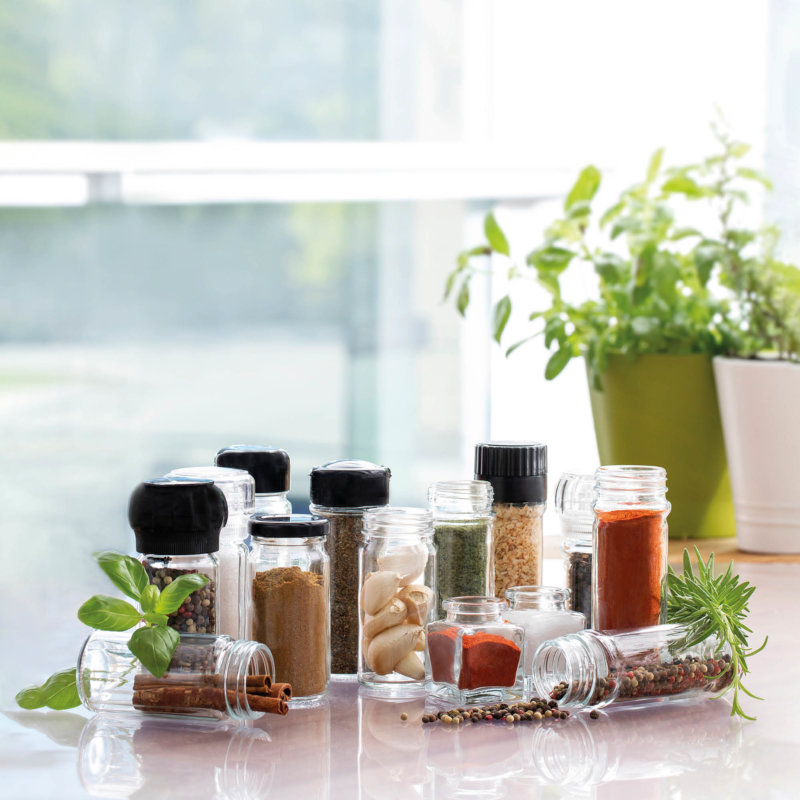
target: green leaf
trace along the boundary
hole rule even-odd
[[[160,590],[157,586],[150,584],[143,591],[140,598],[140,604],[143,611],[148,612],[155,611],[160,594]]]
[[[703,233],[695,228],[687,227],[681,227],[674,230],[670,236],[670,240],[675,241],[690,237],[701,237]]]
[[[460,273],[460,270],[454,270],[447,276],[443,300],[447,300],[451,293],[455,283]]]
[[[94,554],[97,563],[115,585],[125,594],[133,599],[138,600],[142,591],[150,583],[147,574],[141,563],[135,558],[112,551],[102,551]]]
[[[456,307],[459,313],[462,317],[465,316],[466,311],[470,301],[469,285],[466,280],[462,285],[456,300]]]
[[[620,284],[625,278],[625,274],[627,270],[627,263],[621,258],[615,254],[611,253],[601,253],[593,260],[595,271],[604,283],[609,284]]]
[[[496,303],[494,310],[494,317],[493,324],[495,341],[499,344],[504,330],[510,317],[512,309],[511,300],[507,294]]]
[[[701,286],[706,286],[709,280],[714,267],[718,263],[721,253],[721,249],[719,245],[712,243],[702,243],[695,248],[693,253],[694,261],[698,276]]]
[[[139,623],[141,619],[141,613],[129,603],[121,599],[103,595],[95,595],[85,602],[78,611],[78,618],[85,624],[96,629],[114,631],[121,631],[129,629]]]
[[[544,328],[545,340],[545,347],[549,349],[554,340],[558,340],[560,343],[565,337],[565,323],[563,319],[559,317],[552,317],[547,320]]]
[[[541,334],[537,332],[517,342],[508,348],[505,353],[506,357],[510,356],[514,352],[520,347]]]
[[[15,699],[17,703],[21,708],[29,710],[40,708],[46,705],[43,693],[41,687],[33,686],[22,690],[16,694]]]
[[[662,191],[669,194],[678,193],[685,195],[688,198],[700,198],[708,195],[709,191],[697,184],[695,180],[686,175],[675,175],[667,180],[662,186]]]
[[[570,208],[568,212],[568,219],[579,219],[588,217],[591,213],[591,205],[587,202],[584,201],[577,203]]]
[[[659,147],[651,157],[650,155],[650,162],[647,166],[647,184],[651,183],[656,179],[661,168],[661,163],[664,159],[664,147]]]
[[[562,345],[550,358],[547,363],[545,370],[545,376],[547,380],[551,380],[561,373],[572,357],[572,348],[568,345]]]
[[[45,682],[41,688],[42,695],[46,705],[50,708],[56,710],[64,710],[80,706],[81,702],[77,687],[76,674],[76,667],[55,673]]]
[[[152,625],[166,625],[168,621],[168,617],[166,614],[155,612],[146,612],[143,616],[144,620]]]
[[[752,168],[744,167],[738,167],[736,170],[736,174],[740,177],[748,180],[752,180],[760,183],[768,189],[773,190],[773,184],[769,177],[763,173]]]
[[[496,220],[494,214],[490,212],[485,216],[484,226],[485,234],[490,246],[496,252],[508,256],[510,255],[510,248],[506,237]]]
[[[628,232],[637,231],[641,229],[641,221],[639,218],[631,216],[628,216],[617,219],[612,227],[610,238],[613,240],[617,238],[621,233]]]
[[[661,323],[657,318],[645,317],[636,317],[631,321],[631,326],[635,334],[642,337],[647,337],[659,331]]]
[[[128,643],[128,648],[139,660],[146,669],[156,677],[161,677],[167,671],[180,639],[179,634],[173,628],[165,626],[155,626],[157,627],[138,628],[133,634]]]
[[[155,608],[158,613],[170,614],[178,610],[189,595],[206,585],[209,581],[208,577],[199,573],[192,573],[179,576],[162,589]]]
[[[527,258],[527,263],[539,270],[550,271],[560,273],[564,271],[576,254],[571,250],[553,245],[549,245],[538,249],[530,253]]]
[[[574,206],[579,203],[591,201],[594,197],[599,188],[601,181],[601,173],[595,166],[589,165],[582,170],[573,186],[570,190],[565,200],[564,207],[565,211],[569,211]]]
[[[604,212],[600,219],[600,227],[603,228],[611,221],[617,217],[624,210],[625,206],[624,201],[619,201]]]
[[[748,154],[751,148],[748,144],[742,142],[734,141],[727,146],[728,153],[734,158],[741,158]]]

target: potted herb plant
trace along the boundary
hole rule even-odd
[[[520,263],[512,260],[508,240],[491,212],[485,219],[486,242],[459,255],[456,269],[447,277],[446,296],[454,296],[458,311],[464,315],[469,303],[469,284],[490,255],[489,269],[505,271],[512,287],[517,281],[534,278],[550,295],[546,308],[525,309],[533,328],[531,335],[507,348],[507,356],[530,339],[541,336],[551,353],[544,373],[548,380],[555,378],[573,358],[582,357],[586,364],[598,446],[602,463],[650,463],[667,467],[673,509],[669,519],[672,537],[732,536],[735,530],[731,494],[712,364],[712,357],[748,353],[764,341],[741,329],[757,309],[763,288],[748,284],[767,258],[775,271],[782,269],[768,255],[757,258],[748,254],[763,237],[754,231],[733,227],[737,205],[747,201],[746,188],[754,182],[769,183],[759,172],[739,164],[749,148],[717,130],[721,150],[699,163],[677,168],[663,168],[663,148],[652,156],[644,180],[628,189],[598,218],[592,205],[601,183],[601,174],[594,166],[585,167],[565,198],[562,215],[547,228],[543,242]],[[596,287],[577,300],[562,292],[563,274],[580,270],[596,278]],[[511,291],[496,302],[493,337],[500,343],[514,306]],[[711,223],[707,229],[684,226],[678,219],[686,202],[700,204]]]

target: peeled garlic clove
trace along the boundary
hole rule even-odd
[[[395,597],[374,616],[367,616],[364,621],[363,632],[364,637],[368,640],[387,628],[401,623],[405,620],[407,613],[407,609],[405,603],[400,599]]]
[[[367,662],[377,674],[384,675],[390,674],[401,659],[413,650],[419,633],[422,629],[418,626],[404,623],[389,628],[376,635],[369,644],[366,658]]]
[[[419,657],[416,653],[412,651],[406,655],[395,665],[393,670],[414,680],[423,680],[425,677],[425,671],[424,666]]]
[[[422,585],[411,585],[403,588],[397,595],[399,599],[403,601],[407,609],[407,620],[412,623],[423,625],[426,623],[433,601],[433,592],[429,587]]]
[[[426,644],[426,639],[425,634],[423,630],[421,630],[414,647],[414,650],[420,652],[424,652]]]
[[[425,568],[428,558],[427,548],[417,545],[402,548],[386,555],[380,556],[377,561],[380,570],[386,570],[398,573],[400,577],[400,586],[406,586],[421,575]]]
[[[365,613],[374,615],[386,605],[400,586],[400,577],[396,572],[381,571],[370,573],[367,577],[361,591],[361,607]]]

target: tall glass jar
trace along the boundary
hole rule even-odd
[[[359,680],[362,685],[391,692],[424,688],[424,655],[425,647],[424,626],[435,617],[436,575],[436,552],[433,540],[432,516],[427,510],[418,508],[386,507],[369,511],[364,518],[363,542],[359,554],[359,605],[360,627]]]
[[[539,443],[492,442],[477,444],[475,452],[475,479],[489,481],[493,487],[495,518],[493,537],[494,589],[496,594],[502,596],[508,588],[518,585],[537,585],[541,583],[542,561],[543,515],[546,507],[547,487],[547,446]]]
[[[255,514],[250,518],[249,527],[252,549],[248,557],[248,637],[268,646],[274,656],[276,682],[292,684],[292,702],[316,700],[326,692],[330,675],[329,558],[325,550],[325,541],[330,526],[324,518],[305,515],[282,517]]]
[[[544,642],[535,654],[533,669],[533,689],[540,697],[551,697],[558,701],[560,707],[579,707],[672,699],[702,699],[726,688],[731,682],[731,653],[728,645],[721,645],[713,636],[694,646],[686,646],[691,639],[690,631],[682,625],[659,625],[651,627],[616,633],[587,630]]]
[[[565,473],[561,477],[556,488],[554,503],[561,522],[562,536],[562,552],[564,556],[566,571],[566,585],[570,592],[568,607],[583,614],[586,618],[588,628],[592,625],[591,617],[592,597],[592,533],[594,518],[593,504],[594,498],[594,476]]]
[[[151,583],[162,589],[179,576],[190,573],[200,573],[209,578],[208,583],[190,595],[178,609],[169,615],[167,624],[181,633],[218,633],[221,603],[218,588],[218,558],[220,530],[227,521],[227,504],[223,492],[209,480],[181,477],[155,479],[141,483],[131,495],[128,512],[129,522],[136,535],[136,547]]]
[[[235,639],[245,638],[244,614],[239,611],[245,607],[245,599],[242,595],[244,573],[248,548],[245,542],[248,537],[247,522],[254,509],[254,478],[244,470],[221,467],[198,466],[174,469],[164,477],[185,477],[211,480],[224,494],[228,509],[228,518],[220,533],[218,560],[218,592],[220,600],[219,632]]]
[[[437,555],[437,618],[443,615],[443,601],[448,598],[469,595],[494,595],[494,575],[492,557],[492,532],[494,517],[492,509],[493,492],[490,482],[464,480],[438,482],[431,485],[428,492],[429,504],[434,524],[434,539]]]
[[[290,515],[292,511],[291,502],[287,499],[290,488],[290,458],[286,451],[278,448],[256,445],[235,445],[221,449],[216,455],[215,462],[216,466],[246,470],[255,480],[254,514]]]
[[[452,598],[444,601],[446,619],[430,623],[426,628],[427,646],[426,666],[433,693],[458,704],[497,702],[520,697],[523,691],[522,653],[524,648],[524,631],[521,626],[505,621],[508,609],[506,602],[498,598],[482,596]]]
[[[286,707],[279,699],[268,697],[267,690],[275,673],[272,656],[268,648],[252,641],[232,640],[230,636],[182,634],[167,672],[159,679],[147,671],[128,648],[129,632],[96,631],[86,640],[79,657],[76,677],[80,698],[86,708],[96,712],[123,712],[135,710],[153,713],[245,720],[258,718],[265,712],[286,713]]]
[[[622,630],[656,625],[665,620],[668,547],[668,531],[666,519],[671,505],[666,499],[666,471],[659,466],[601,466],[595,473],[595,489],[593,541],[594,556],[593,571],[593,626],[599,630]]]
[[[359,628],[358,591],[359,548],[362,540],[365,513],[372,508],[386,506],[389,500],[390,469],[362,460],[337,460],[313,468],[310,475],[310,513],[328,518],[330,529],[327,544],[331,562],[331,670],[336,675],[355,675],[358,671]]]

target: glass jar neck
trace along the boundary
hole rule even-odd
[[[301,547],[310,548],[323,545],[326,537],[302,537],[280,538],[272,538],[252,536],[251,541],[253,548],[260,546],[269,547]]]
[[[226,704],[229,715],[236,720],[246,720],[262,716],[259,712],[251,708],[247,698],[247,679],[249,675],[269,674],[273,679],[275,675],[274,659],[271,652],[267,646],[257,642],[241,640],[235,641],[230,640],[222,650],[217,663],[217,672],[221,676],[226,694]]]
[[[486,596],[466,596],[447,599],[443,603],[447,622],[477,624],[489,622],[503,622],[503,615],[508,609],[507,603],[502,599]]]
[[[506,597],[512,610],[566,611],[566,604],[570,594],[569,589],[539,586],[520,586],[511,588],[506,591]]]
[[[479,516],[487,516],[492,513],[493,491],[491,484],[487,481],[466,480],[462,481],[452,481],[438,482],[431,485],[428,492],[429,506],[435,516],[443,515],[452,516],[470,515]]]
[[[140,554],[141,558],[150,561],[157,561],[164,562],[175,568],[196,566],[198,563],[210,566],[217,564],[217,556],[213,553],[209,553],[169,555],[150,553]]]
[[[368,511],[364,517],[364,538],[392,537],[413,539],[418,538],[429,538],[433,536],[432,515],[427,509],[403,507],[382,507]]]
[[[282,515],[291,513],[291,507],[288,498],[288,492],[278,492],[274,493],[255,493],[253,513]]]
[[[669,510],[670,505],[666,498],[667,487],[666,472],[662,467],[633,465],[602,466],[595,472],[595,491],[594,510],[604,510],[635,507]]]

